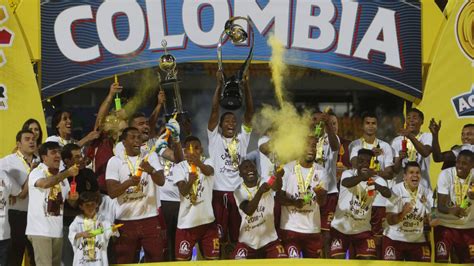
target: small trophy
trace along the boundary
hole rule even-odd
[[[220,99],[220,104],[224,109],[235,110],[240,108],[242,104],[241,82],[244,74],[247,71],[253,56],[254,40],[254,33],[253,31],[254,25],[252,21],[249,17],[244,17],[239,16],[235,17],[231,17],[225,24],[225,28],[220,37],[217,49],[218,68],[222,73],[222,78],[224,86]],[[249,39],[250,45],[250,49],[246,60],[237,73],[229,78],[227,78],[224,72],[222,61],[222,46],[226,37],[230,37],[232,44],[242,44]],[[250,39],[248,34],[241,25],[235,24],[236,20],[246,20],[250,26]]]
[[[161,86],[173,86],[174,92],[174,99],[173,97],[174,108],[173,112],[166,114],[167,119],[168,118],[172,117],[172,114],[178,114],[177,120],[181,122],[180,118],[185,114],[182,107],[182,99],[181,99],[179,83],[180,81],[177,77],[177,72],[178,74],[177,67],[176,58],[172,54],[168,53],[167,48],[167,41],[163,40],[161,43],[163,48],[165,52],[160,58],[159,63],[159,67],[165,74],[165,78],[161,82]],[[164,106],[165,112],[167,112],[166,106]]]

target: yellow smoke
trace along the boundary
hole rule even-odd
[[[287,67],[283,60],[285,55],[285,49],[283,45],[278,38],[271,34],[267,42],[269,46],[270,46],[272,50],[272,54],[271,59],[269,64],[270,66],[272,77],[272,81],[274,84],[275,91],[275,95],[281,108],[283,105],[284,99],[286,95],[284,92],[284,75],[287,74]]]
[[[284,63],[285,49],[279,40],[275,37],[271,36],[268,41],[268,45],[272,48],[272,56],[270,60],[270,66],[275,92],[275,94],[280,108],[266,105],[259,111],[254,121],[254,125],[257,131],[265,132],[271,137],[270,145],[270,149],[275,153],[280,164],[301,158],[306,152],[307,142],[307,138],[310,133],[310,127],[311,115],[309,111],[302,114],[299,114],[295,107],[289,102],[285,100],[286,93],[285,92],[284,83],[288,76],[288,71],[287,67]]]
[[[134,113],[141,107],[148,102],[148,100],[154,97],[158,91],[160,86],[160,79],[158,75],[151,69],[146,69],[142,71],[142,72],[136,87],[136,91],[135,94],[125,106],[124,108],[128,116],[130,116]]]

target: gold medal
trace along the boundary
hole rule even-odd
[[[232,165],[235,169],[238,169],[239,165],[238,150],[238,142],[236,138],[234,137],[233,137],[230,142],[226,143],[228,153],[229,153],[231,159]]]

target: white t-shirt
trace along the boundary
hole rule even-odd
[[[367,181],[363,181],[354,187],[348,188],[342,185],[342,180],[358,175],[356,169],[350,169],[343,172],[341,179],[341,183],[338,201],[334,217],[331,223],[331,226],[340,232],[348,235],[352,235],[372,230],[370,222],[372,205],[375,197],[369,197],[367,194]],[[376,175],[373,180],[379,185],[387,187],[387,182],[382,178]],[[375,194],[379,193],[376,189]]]
[[[175,164],[172,162],[165,159],[161,157],[159,157],[159,161],[162,166],[164,170],[165,180],[165,184],[161,187],[159,187],[160,193],[160,200],[163,201],[171,201],[178,202],[180,201],[180,197],[179,190],[174,181],[173,174],[174,176],[174,170]]]
[[[430,177],[429,176],[430,160],[430,156],[426,157],[422,157],[415,149],[416,155],[416,161],[420,165],[421,169],[421,174],[422,178],[421,183],[422,185],[431,189]],[[397,136],[392,142],[393,153],[395,158],[399,157],[399,153],[402,149],[402,144],[403,136]],[[432,146],[432,133],[422,133],[418,139],[423,145],[427,145]],[[403,178],[403,171],[401,170],[397,177],[397,181],[401,181]],[[403,169],[408,161],[408,158],[404,158],[402,162],[402,167]],[[408,138],[407,140],[408,146],[411,141]]]
[[[310,189],[304,190],[311,193],[312,199],[310,203],[305,205],[300,209],[294,206],[282,206],[281,211],[281,221],[280,228],[286,230],[302,233],[319,233],[321,229],[320,207],[316,200],[316,195],[313,190],[313,188],[320,186],[327,191],[328,187],[328,177],[325,169],[321,166],[319,164],[313,163],[313,172],[312,177],[309,177],[310,172],[310,168],[300,167],[304,184],[300,184]],[[283,177],[283,183],[282,190],[285,191],[287,197],[293,199],[303,198],[304,194],[299,191],[298,186],[299,181],[295,169],[296,161],[292,161],[284,166],[285,173]]]
[[[228,151],[227,144],[233,139],[227,139],[220,134],[217,125],[213,131],[207,130],[208,134],[209,145],[208,148],[214,169],[214,173],[216,177],[214,185],[214,190],[221,191],[234,191],[241,182],[238,167],[234,167],[232,161],[231,157]],[[246,155],[251,133],[252,132],[246,132],[242,124],[241,132],[236,136],[238,162],[239,164]]]
[[[29,167],[27,163],[25,166],[26,160],[24,162],[19,156],[23,155],[16,153],[14,153],[7,156],[0,160],[0,169],[4,170],[7,175],[10,179],[14,183],[21,188],[27,179],[29,171]],[[11,205],[9,209],[27,212],[28,208],[28,195],[25,199],[21,199],[17,196],[15,204]]]
[[[274,165],[271,161],[266,155],[259,151],[258,150],[258,155],[259,161],[258,170],[260,177],[261,175],[262,180],[266,182],[273,174],[274,170]],[[267,136],[262,136],[258,141],[258,147],[268,142],[271,139]]]
[[[98,215],[100,215],[106,220],[111,223],[115,222],[116,214],[117,202],[115,199],[111,199],[108,195],[102,194],[101,193],[102,201],[100,207],[99,205]]]
[[[107,250],[109,240],[112,235],[118,235],[118,233],[113,233],[111,229],[112,224],[109,221],[98,215],[92,226],[86,228],[84,225],[84,215],[78,215],[70,225],[68,238],[73,248],[74,256],[73,265],[95,265],[97,266],[108,265]],[[89,230],[94,230],[101,228],[105,229],[103,233],[96,236],[93,246],[94,250],[93,257],[90,257],[91,255],[88,248],[88,242],[86,238],[81,238],[75,239],[76,234]]]
[[[58,238],[62,237],[63,227],[63,218],[64,202],[67,198],[70,190],[69,182],[65,179],[60,182],[61,191],[63,200],[60,207],[60,214],[57,216],[51,215],[48,211],[48,198],[51,188],[45,189],[35,186],[36,182],[40,179],[49,177],[47,175],[48,167],[42,163],[30,173],[28,181],[29,191],[29,201],[28,205],[26,235],[51,237],[52,238]]]
[[[9,196],[13,194],[14,195],[20,193],[20,187],[16,185],[16,183],[11,181],[11,178],[8,177],[3,170],[0,170],[0,240],[10,239],[10,227],[8,219],[9,200]]]
[[[146,218],[153,217],[158,215],[157,208],[157,196],[156,187],[150,175],[144,171],[143,171],[139,185],[130,187],[122,194],[116,198],[118,204],[116,212],[116,219],[121,220],[138,220]],[[143,158],[145,157],[147,153],[142,153],[138,156],[131,157],[122,155],[123,159],[116,155],[111,158],[108,162],[106,170],[106,180],[115,180],[122,183],[130,178],[130,174],[135,172]],[[157,171],[162,170],[162,168],[158,160],[156,153],[152,153],[148,159],[149,164]]]
[[[431,190],[419,184],[416,196],[416,202],[412,211],[404,217],[402,221],[394,225],[388,225],[384,231],[384,235],[393,240],[412,243],[419,242],[426,242],[424,231],[424,219],[426,215],[430,215],[433,204],[433,194]],[[405,204],[412,202],[412,199],[410,193],[405,186],[404,182],[395,185],[392,189],[392,195],[391,200],[387,200],[386,212],[397,214],[401,213]]]
[[[457,177],[455,167],[453,167],[442,170],[438,178],[437,191],[439,194],[448,195],[451,201],[451,204],[457,203],[458,206],[462,203],[456,202],[455,187],[455,180],[458,179],[460,184],[463,185],[468,182],[469,177],[465,180]],[[440,225],[451,228],[461,229],[474,228],[474,200],[470,200],[471,205],[466,209],[468,216],[461,218],[450,214],[446,214],[438,212],[438,215],[440,219]],[[471,172],[471,184],[474,180],[474,168]]]
[[[45,141],[46,142],[56,142],[62,147],[66,146],[65,145],[73,143],[76,144],[78,143],[78,141],[72,138],[68,140],[66,140],[57,135],[51,135],[53,136],[49,136]]]
[[[474,145],[470,144],[463,144],[462,146],[452,150],[453,154],[457,157],[462,150],[471,150],[469,151],[474,152]]]
[[[328,177],[328,194],[337,193],[338,191],[337,187],[336,170],[337,170],[336,166],[338,158],[338,154],[339,150],[333,151],[332,151],[329,143],[328,136],[326,133],[323,137],[324,144],[323,149],[325,162],[324,163],[324,167],[327,173]],[[340,144],[340,140],[338,136],[336,136],[339,144]]]
[[[180,196],[180,203],[177,227],[181,229],[186,229],[195,227],[213,222],[215,219],[212,206],[212,190],[214,183],[214,176],[206,176],[201,173],[200,172],[198,184],[196,190],[196,200],[194,204],[191,202],[189,193],[186,197]],[[174,171],[174,183],[176,184],[181,181],[187,182],[189,180],[190,166],[187,161],[182,161],[175,166]],[[204,164],[213,166],[211,160],[207,159]]]
[[[249,201],[250,197],[249,193],[254,197],[258,189],[263,182],[259,181],[258,185],[247,190],[243,183],[234,191],[234,195],[242,220],[241,222],[238,241],[245,244],[254,249],[259,249],[271,242],[277,240],[278,237],[276,233],[274,222],[274,198],[271,190],[263,194],[255,211],[252,216],[247,216],[240,208],[241,203],[245,201]]]
[[[153,146],[157,140],[157,138],[150,138],[149,140],[142,144],[140,148],[142,154],[143,153],[148,153]],[[119,141],[115,146],[113,150],[114,154],[115,155],[123,159],[123,155],[125,154],[125,149],[124,145],[122,141]]]
[[[393,166],[393,152],[392,148],[388,143],[381,140],[377,139],[371,144],[364,142],[360,139],[358,139],[351,142],[349,146],[350,154],[350,158],[351,160],[358,155],[358,151],[363,148],[371,150],[379,145],[383,152],[383,153],[376,157],[379,162],[380,168],[382,171],[387,167]],[[386,198],[379,194],[377,194],[374,201],[373,206],[381,207],[385,207],[387,203]],[[396,183],[394,179],[386,180],[389,188],[393,187]]]

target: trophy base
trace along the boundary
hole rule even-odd
[[[220,101],[220,105],[224,108],[228,110],[236,110],[242,107],[242,99],[238,97],[222,97]]]
[[[162,81],[159,83],[162,85],[173,85],[177,83],[180,83],[181,81],[182,80],[174,79],[170,79]]]

